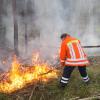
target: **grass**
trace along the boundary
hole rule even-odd
[[[91,81],[89,85],[84,84],[82,81],[78,71],[76,70],[73,72],[70,82],[67,87],[63,90],[58,88],[58,85],[59,81],[57,80],[53,80],[46,84],[40,83],[38,85],[35,89],[34,86],[30,86],[27,88],[13,94],[9,95],[4,94],[0,94],[0,100],[78,100],[78,98],[84,98],[89,97],[100,94],[100,66],[98,65],[94,65],[92,66],[91,66],[87,68],[88,70],[89,75],[91,79]],[[95,100],[100,100],[98,99],[92,99]],[[75,99],[70,99],[72,98],[77,98]]]

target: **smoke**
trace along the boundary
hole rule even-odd
[[[100,8],[99,6],[100,0],[42,0],[44,1],[38,0],[16,0],[17,2],[17,16],[19,31],[18,29],[19,35],[19,47],[20,55],[23,55],[21,56],[26,57],[32,54],[32,51],[38,50],[41,54],[46,60],[49,60],[51,56],[52,60],[53,60],[52,56],[56,54],[58,54],[58,50],[60,45],[60,41],[59,36],[60,38],[61,33],[66,32],[75,37],[81,40],[83,46],[84,45],[98,45],[100,42],[100,38],[99,40],[100,34],[99,35],[100,29]],[[13,32],[14,34],[13,25],[13,20],[12,5],[10,0],[8,1],[10,1],[5,8],[7,12],[7,15],[3,16],[3,21],[4,25],[6,28],[6,42],[8,47],[13,49],[14,47]],[[25,48],[25,32],[27,32],[28,36],[28,48],[27,46],[28,51],[26,55]],[[87,49],[86,51],[93,55],[97,52],[100,51],[100,49],[95,49],[97,50],[91,49]],[[23,13],[27,13],[26,15]],[[27,27],[24,26],[27,25]]]
[[[41,34],[40,37],[40,44],[48,46],[52,45],[53,46],[56,48],[58,45],[59,47],[59,37],[62,32],[66,32],[76,37],[81,40],[83,46],[84,45],[98,45],[100,42],[99,37],[100,37],[98,29],[100,25],[99,18],[99,14],[100,7],[98,7],[98,4],[100,1],[96,0],[75,0],[77,1],[71,0],[43,0],[45,1],[38,0],[34,0],[35,12],[35,23],[39,30]],[[50,56],[52,53],[52,51],[56,51],[56,49],[52,48],[50,48],[50,46],[46,52],[44,48],[45,55],[48,51]],[[98,52],[100,49],[92,49],[94,50],[88,49],[90,50],[85,50],[87,51],[91,54],[94,55],[94,53]]]
[[[6,15],[3,16],[3,23],[6,28],[6,36],[4,41],[6,41],[6,46],[9,48],[13,48],[14,46],[13,42],[14,40],[14,36],[13,31],[14,33],[13,25],[14,27],[13,21],[12,8],[11,4],[7,4],[5,2],[3,6],[7,6],[5,7]]]
[[[39,43],[41,47],[40,46],[40,50],[42,50],[43,55],[47,56],[51,57],[50,56],[55,54],[56,53],[59,46],[58,43],[59,45],[59,36],[61,35],[58,35],[62,33],[65,26],[64,23],[63,15],[64,13],[64,8],[63,8],[61,0],[43,0],[45,1],[38,0],[34,0],[35,12],[35,24],[38,29],[40,32],[40,40],[39,40],[40,42]]]

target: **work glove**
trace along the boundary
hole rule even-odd
[[[61,65],[62,67],[65,66],[65,62],[61,62]]]
[[[59,70],[60,70],[64,68],[65,64],[65,62],[61,62],[59,66],[59,67],[56,68]]]

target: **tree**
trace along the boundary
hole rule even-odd
[[[18,46],[18,25],[17,20],[17,16],[16,12],[17,14],[16,7],[16,0],[12,0],[12,4],[13,12],[13,16],[14,28],[14,50],[16,55],[18,56],[19,55]]]
[[[5,36],[6,30],[3,24],[3,23],[2,19],[4,15],[4,11],[5,11],[3,6],[4,2],[4,0],[0,0],[0,46],[5,47]]]

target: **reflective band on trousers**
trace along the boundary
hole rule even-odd
[[[87,76],[85,77],[83,77],[83,81],[86,82],[90,81],[89,80],[89,77]]]
[[[65,81],[61,80],[61,83],[68,83],[68,81]]]
[[[87,76],[82,78],[85,80],[89,78],[88,76]]]
[[[90,80],[89,77],[86,81],[85,79],[84,82],[88,82]]]
[[[62,79],[68,81],[70,79],[63,77],[62,78]]]
[[[66,83],[64,84],[68,83],[68,80],[70,79],[63,77],[61,79],[61,83]]]

